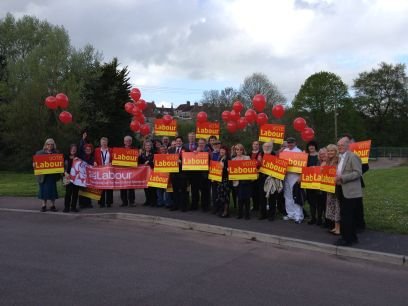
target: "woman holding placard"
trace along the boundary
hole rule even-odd
[[[217,193],[216,191],[217,196],[216,201],[217,211],[223,211],[220,213],[220,217],[225,218],[229,217],[230,187],[230,183],[228,180],[228,162],[229,158],[228,153],[228,147],[224,145],[220,147],[218,160],[222,166],[222,181],[217,184]]]
[[[60,178],[60,174],[45,174],[41,175],[37,175],[36,177],[39,184],[39,191],[38,198],[42,200],[42,204],[41,211],[43,212],[47,211],[47,201],[49,200],[51,203],[50,211],[57,211],[55,205],[55,201],[58,197],[56,182]],[[42,150],[37,151],[36,155],[54,154],[58,154],[55,141],[51,137],[45,141],[45,142]]]

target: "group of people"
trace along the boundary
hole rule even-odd
[[[337,167],[336,182],[336,193],[328,193],[317,190],[301,190],[300,185],[301,174],[288,172],[283,181],[260,172],[257,180],[246,180],[232,181],[228,179],[228,164],[230,160],[256,160],[259,168],[265,155],[270,154],[279,156],[281,151],[302,152],[297,146],[295,137],[288,137],[278,150],[274,150],[273,142],[264,143],[261,148],[259,141],[252,141],[252,147],[247,152],[242,144],[236,144],[231,147],[225,145],[213,135],[208,139],[196,139],[195,132],[190,132],[185,143],[180,135],[171,141],[167,136],[159,140],[146,137],[139,153],[138,164],[154,167],[154,154],[179,154],[179,172],[170,174],[172,193],[164,189],[151,187],[145,188],[145,206],[166,207],[173,211],[201,210],[210,211],[223,218],[230,217],[230,202],[232,202],[238,219],[250,219],[251,211],[256,212],[260,220],[266,219],[273,221],[279,211],[284,220],[292,220],[298,224],[303,222],[306,212],[303,206],[305,197],[310,207],[310,225],[314,224],[328,228],[330,233],[341,236],[336,242],[337,245],[347,246],[357,243],[357,228],[365,228],[362,197],[362,179],[363,167],[360,158],[347,148],[352,140],[350,136],[345,136],[338,141],[337,145],[331,144],[319,150],[317,143],[312,141],[307,144],[305,150],[308,154],[307,166],[328,165]],[[69,178],[73,160],[79,158],[91,165],[100,166],[111,164],[112,151],[105,136],[100,139],[100,146],[94,149],[85,130],[78,145],[72,144],[65,156],[63,182],[66,189],[64,207],[64,212],[78,212],[77,201],[80,208],[92,207],[91,199],[78,195],[80,188],[72,183]],[[209,160],[218,161],[222,167],[222,182],[208,180],[208,171],[182,171],[182,152],[209,152]],[[39,197],[42,201],[42,211],[47,211],[47,201],[52,202],[49,210],[56,211],[54,200],[58,198],[56,184],[61,175],[47,174],[36,177],[39,183]],[[121,207],[135,206],[135,189],[120,190]],[[98,203],[100,207],[111,207],[113,203],[113,190],[104,190]],[[58,153],[54,139],[47,139],[42,150],[36,154]],[[132,148],[132,136],[124,136],[123,148]],[[303,192],[306,196],[302,197]]]

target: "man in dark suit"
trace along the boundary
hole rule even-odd
[[[349,145],[350,141],[347,137],[343,137],[338,142],[338,148],[340,153],[336,176],[336,185],[337,183],[336,192],[340,202],[341,222],[341,232],[342,238],[336,241],[334,245],[343,246],[350,246],[354,243],[358,242],[356,231],[355,215],[358,205],[361,201],[362,195],[361,179],[362,173],[362,168],[361,159],[355,154],[349,151]]]
[[[182,160],[181,156],[183,151],[186,151],[183,147],[183,140],[181,136],[175,138],[176,144],[175,148],[170,147],[168,151],[169,154],[179,154],[180,158],[179,159],[179,173],[171,173],[170,178],[172,183],[173,191],[173,206],[169,209],[173,211],[179,209],[184,212],[187,211],[188,203],[188,194],[187,190],[188,182],[186,174],[181,171],[182,167]]]
[[[194,152],[197,148],[198,145],[196,141],[196,137],[194,132],[190,132],[189,134],[188,132],[188,143],[184,144],[183,147],[185,151],[190,152]]]

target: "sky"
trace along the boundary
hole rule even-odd
[[[73,46],[79,49],[89,43],[102,53],[105,62],[117,57],[122,66],[127,66],[130,71],[130,83],[141,90],[143,98],[148,101],[155,101],[158,106],[178,105],[186,101],[199,102],[203,91],[228,87],[239,88],[245,78],[256,72],[265,73],[290,103],[306,79],[315,72],[328,71],[339,75],[346,84],[350,86],[359,73],[376,68],[380,62],[408,64],[408,0],[145,0],[0,0],[0,19],[10,12],[16,17],[28,15],[62,26],[68,31]]]

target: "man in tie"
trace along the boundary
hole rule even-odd
[[[361,179],[362,171],[361,159],[355,154],[349,150],[350,140],[346,137],[344,137],[339,140],[337,144],[340,155],[336,175],[336,193],[339,199],[340,204],[341,224],[341,233],[342,237],[335,242],[335,245],[340,246],[350,246],[354,243],[358,242],[356,231],[355,217],[356,209],[361,201],[362,195]]]

